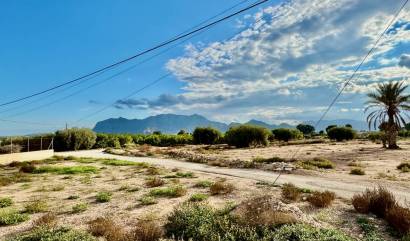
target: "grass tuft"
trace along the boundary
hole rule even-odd
[[[52,173],[62,175],[74,174],[91,173],[98,173],[99,170],[96,167],[92,166],[76,166],[62,167],[48,166],[44,166],[38,168],[34,170],[34,173],[38,174],[43,173]]]
[[[112,197],[112,193],[110,192],[103,191],[98,193],[97,193],[96,197],[96,201],[100,203],[110,202]]]
[[[9,197],[3,197],[5,198],[0,198],[0,208],[3,208],[11,206],[13,204],[13,200]]]
[[[207,194],[197,193],[195,194],[194,194],[190,197],[189,201],[194,202],[199,202],[207,200],[209,196]]]
[[[208,187],[212,186],[213,182],[208,180],[200,180],[202,181],[198,181],[194,186],[194,187],[201,188],[210,188]]]
[[[359,168],[353,168],[352,170],[351,168],[350,174],[353,175],[365,175],[365,171],[363,169]]]
[[[289,183],[287,183],[282,186],[282,192],[281,194],[283,199],[294,201],[298,201],[300,198],[301,194],[301,190],[294,185],[295,184]]]
[[[88,208],[88,204],[86,203],[77,203],[79,204],[75,204],[72,208],[72,213],[80,213],[85,212]]]
[[[147,206],[150,205],[157,204],[158,202],[154,197],[148,196],[144,196],[139,200],[141,205]]]
[[[170,197],[174,198],[175,197],[179,197],[184,196],[187,192],[186,188],[182,186],[178,185],[175,185],[177,186],[163,188],[159,188],[151,190],[149,193],[150,196],[159,197]]]
[[[161,186],[165,184],[165,181],[162,179],[156,176],[153,176],[155,177],[149,179],[145,182],[145,186],[150,188],[157,187]]]
[[[14,209],[9,209],[5,208],[7,209],[0,209],[0,226],[4,226],[17,224],[28,220],[29,219],[29,215],[27,214],[23,214]]]
[[[308,197],[307,201],[312,205],[319,208],[324,208],[330,206],[336,197],[335,193],[334,192],[326,191],[323,192],[315,191]]]
[[[233,192],[234,191],[234,187],[232,184],[225,181],[218,181],[214,183],[210,186],[210,193],[213,195],[224,194],[228,194]]]
[[[308,170],[317,168],[322,169],[334,169],[336,165],[331,161],[327,159],[323,158],[319,158],[317,157],[312,160],[303,160],[298,162],[298,165],[304,169],[308,169]]]
[[[39,213],[48,211],[48,205],[46,201],[41,199],[38,199],[31,201],[24,206],[25,209],[23,210],[27,213],[31,213],[31,214],[35,213]]]

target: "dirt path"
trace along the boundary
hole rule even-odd
[[[105,153],[101,150],[91,150],[87,151],[70,152],[58,153],[58,155],[67,156],[102,158],[110,158],[140,162],[145,162],[169,168],[178,168],[198,172],[202,172],[237,177],[251,180],[269,182],[273,182],[276,178],[278,174],[273,172],[251,169],[239,169],[216,167],[202,164],[186,162],[169,159],[152,158],[119,156]],[[290,182],[299,187],[312,189],[315,190],[330,190],[335,192],[339,197],[350,198],[356,193],[362,192],[367,188],[372,188],[384,182],[380,181],[372,180],[365,181],[352,178],[351,180],[343,180],[339,178],[307,176],[288,174],[283,174],[277,182],[279,184]],[[388,189],[395,194],[402,203],[410,201],[410,188],[407,188],[399,186],[393,186],[389,183]]]

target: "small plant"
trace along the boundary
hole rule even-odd
[[[145,186],[152,188],[153,187],[157,187],[161,186],[165,184],[165,181],[162,179],[156,176],[154,177],[149,179],[145,182]]]
[[[111,159],[107,159],[102,162],[104,165],[119,166],[134,166],[145,167],[145,168],[149,166],[147,163],[139,162],[128,161],[122,160]]]
[[[363,193],[354,195],[352,199],[352,203],[356,211],[360,213],[372,213],[379,217],[385,217],[388,210],[396,205],[397,203],[393,194],[383,187],[379,187],[372,190],[368,189]]]
[[[385,217],[390,226],[394,228],[399,234],[403,235],[410,234],[410,210],[409,208],[405,208],[398,205],[395,205],[388,210]]]
[[[177,172],[176,175],[177,177],[186,178],[193,178],[195,177],[193,173],[191,172],[187,172],[185,173],[181,172]]]
[[[36,166],[30,163],[25,163],[20,167],[19,172],[26,173],[34,173],[35,169],[36,171]]]
[[[58,219],[57,215],[53,213],[50,212],[43,215],[34,222],[34,226],[37,227],[42,227],[53,228],[56,226]]]
[[[123,227],[117,224],[116,223],[111,217],[100,217],[96,219],[89,222],[89,226],[88,229],[91,234],[97,237],[103,237],[108,241],[116,241],[129,240],[126,232]]]
[[[27,213],[31,213],[31,214],[35,213],[46,212],[48,209],[48,205],[46,201],[45,200],[37,199],[32,201],[31,201],[24,206],[25,208],[25,212]]]
[[[213,195],[224,194],[228,194],[233,192],[234,188],[234,187],[232,184],[225,181],[218,181],[214,183],[210,186],[210,193]]]
[[[54,191],[61,191],[65,189],[65,186],[63,185],[58,185],[51,187],[51,189],[49,190]]]
[[[317,157],[312,160],[306,160],[300,161],[298,162],[299,166],[300,166],[305,169],[312,169],[316,168],[325,169],[331,169],[335,168],[335,164],[331,161],[327,159]]]
[[[293,201],[297,201],[300,199],[301,193],[300,189],[298,188],[294,185],[290,183],[287,183],[282,186],[282,198]]]
[[[260,157],[256,157],[251,160],[255,163],[263,163],[268,164],[280,162],[287,162],[287,160],[279,157],[274,157],[266,158]]]
[[[96,241],[96,239],[90,234],[86,232],[73,229],[65,227],[52,228],[42,227],[38,227],[40,228],[35,228],[9,239],[9,241],[36,241],[40,240],[55,241]]]
[[[28,220],[29,219],[29,215],[25,214],[23,214],[14,209],[0,209],[0,226],[4,226],[11,225],[23,222]]]
[[[3,208],[11,206],[13,204],[13,200],[9,197],[3,197],[5,198],[0,198],[0,208]]]
[[[194,186],[194,187],[201,188],[209,188],[213,183],[212,181],[204,180],[200,181],[198,181]]]
[[[66,199],[70,200],[74,200],[80,198],[79,195],[71,195]]]
[[[163,188],[159,188],[151,190],[149,193],[150,196],[167,197],[180,197],[185,195],[187,191],[185,187],[179,185],[175,185],[177,186]]]
[[[364,217],[358,217],[356,221],[357,223],[364,233],[364,237],[366,241],[383,241],[384,239],[380,237],[377,231],[377,228],[368,218]]]
[[[72,208],[72,212],[75,213],[81,213],[87,210],[88,208],[88,204],[86,203],[79,203],[75,205]]]
[[[52,173],[62,175],[73,174],[92,173],[98,173],[98,171],[97,167],[91,166],[69,166],[65,167],[47,166],[41,166],[43,167],[36,168],[33,173]]]
[[[142,241],[154,241],[161,240],[164,234],[164,232],[162,228],[158,223],[153,220],[149,220],[145,221],[146,220],[140,220],[132,230],[130,236],[131,236],[131,240]]]
[[[323,192],[315,191],[307,198],[307,201],[312,205],[319,208],[322,208],[330,206],[336,197],[335,193],[334,192],[326,191]]]
[[[110,192],[106,192],[105,191],[97,193],[96,197],[96,201],[100,203],[110,202],[112,197],[112,193]]]
[[[208,199],[209,196],[205,194],[199,193],[195,194],[194,194],[190,197],[189,201],[194,202],[200,202],[205,200]]]
[[[409,172],[410,172],[410,162],[403,162],[397,166],[397,169],[404,173]]]
[[[353,175],[365,175],[365,171],[363,169],[359,168],[353,168],[352,170],[351,168],[350,174]]]
[[[150,205],[157,204],[158,202],[154,197],[148,196],[144,196],[139,200],[140,202],[140,204],[145,206]]]

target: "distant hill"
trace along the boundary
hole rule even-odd
[[[338,119],[336,120],[322,120],[321,122],[316,129],[316,131],[325,130],[327,126],[332,125],[345,126],[346,124],[350,124],[354,127],[353,128],[360,131],[361,130],[368,130],[368,126],[366,122],[365,121],[361,121],[348,119]],[[314,121],[307,121],[306,124],[309,124],[314,126],[316,122]]]
[[[136,119],[114,118],[109,119],[98,122],[94,128],[94,131],[101,133],[151,133],[155,131],[160,131],[163,133],[178,133],[181,129],[191,133],[196,127],[213,127],[223,132],[227,131],[232,126],[240,125],[242,123],[232,123],[228,125],[221,122],[212,121],[200,115],[195,114],[191,115],[161,114],[162,115],[151,116],[144,119]],[[367,128],[366,123],[352,120],[324,120],[319,126],[318,130],[325,129],[328,125],[335,124],[339,125],[352,124],[355,129],[361,130]],[[286,123],[282,123],[278,125],[270,124],[257,120],[250,120],[244,124],[248,124],[260,126],[270,129],[283,128],[294,128],[296,127]],[[309,121],[308,124],[313,124],[313,121]]]

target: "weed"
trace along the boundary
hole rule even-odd
[[[48,166],[45,166],[35,169],[34,173],[53,173],[61,175],[73,174],[90,173],[98,173],[98,169],[96,167],[92,166],[76,166],[62,167]]]
[[[300,189],[296,187],[296,186],[291,183],[287,183],[282,186],[282,198],[293,201],[297,201],[300,199],[301,193]]]
[[[163,238],[164,232],[161,226],[155,221],[151,220],[146,221],[144,220],[140,220],[136,225],[131,232],[130,236],[132,240],[141,241],[155,241],[160,240],[162,236]]]
[[[145,182],[145,186],[152,188],[153,187],[157,187],[161,186],[165,184],[165,181],[162,179],[156,176],[154,177],[149,179]]]
[[[79,198],[79,196],[77,195],[71,195],[66,199],[70,200],[74,200]]]
[[[214,183],[210,186],[210,193],[213,195],[224,194],[228,194],[233,192],[234,188],[234,187],[232,184],[228,183],[225,181],[218,181]]]
[[[117,224],[116,223],[111,217],[100,217],[96,219],[89,222],[89,232],[93,235],[97,237],[103,237],[108,241],[117,241],[128,240],[128,236],[123,227]]]
[[[180,197],[185,195],[187,191],[185,187],[179,185],[175,185],[177,186],[163,188],[159,188],[151,190],[149,193],[150,196],[165,197]]]
[[[23,210],[27,213],[35,213],[46,212],[48,209],[48,205],[46,201],[44,200],[38,199],[34,199],[36,200],[31,201],[24,206],[25,210]]]
[[[150,205],[157,204],[158,202],[154,197],[148,196],[144,196],[139,200],[140,202],[140,204],[146,206],[146,205]]]
[[[364,193],[354,195],[352,199],[352,203],[356,211],[360,213],[368,213],[370,212],[374,214],[379,217],[385,217],[388,210],[397,204],[397,203],[393,194],[383,187],[380,186],[376,189],[371,190],[367,189]]]
[[[102,162],[104,165],[119,166],[137,166],[146,168],[149,167],[149,164],[142,162],[137,162],[121,160],[111,159],[107,159],[102,161]]]
[[[63,185],[58,185],[51,187],[51,189],[49,190],[54,191],[61,191],[65,189],[65,186]]]
[[[177,177],[186,178],[193,178],[195,177],[193,173],[191,172],[187,172],[185,173],[181,172],[177,172],[176,175]]]
[[[91,178],[90,174],[88,174],[80,178],[80,183],[88,185],[91,185],[92,183],[92,176]]]
[[[201,188],[209,188],[213,183],[212,181],[204,180],[200,180],[202,181],[198,181],[194,186],[194,187]]]
[[[317,157],[312,160],[306,160],[300,161],[299,160],[298,165],[304,169],[313,169],[317,168],[322,169],[331,169],[335,168],[335,164],[331,161],[327,159]]]
[[[29,215],[25,214],[23,214],[14,209],[9,209],[5,208],[7,209],[0,209],[0,226],[4,226],[11,225],[23,222],[28,220],[29,219]]]
[[[32,173],[37,169],[35,165],[27,163],[23,163],[25,164],[21,165],[20,170],[19,168],[19,172],[26,173]]]
[[[159,175],[161,174],[161,170],[159,168],[155,167],[149,167],[146,172],[147,175]]]
[[[356,220],[357,223],[364,233],[364,237],[366,241],[383,241],[384,239],[379,236],[376,226],[367,218],[365,217],[358,217]]]
[[[104,192],[101,192],[97,193],[96,197],[96,201],[100,203],[103,203],[111,201],[112,195],[112,193],[103,191]]]
[[[3,197],[5,198],[0,198],[0,208],[3,208],[11,206],[13,204],[13,200],[9,197]]]
[[[96,241],[96,239],[86,232],[73,229],[67,227],[51,228],[43,227],[39,227],[23,233],[16,236],[8,240],[11,241],[42,241],[44,240],[51,241]]]
[[[410,172],[410,162],[404,162],[400,163],[397,167],[397,169],[403,172]]]
[[[75,213],[81,213],[87,210],[88,208],[88,204],[86,203],[79,203],[75,205],[72,208],[72,212]]]
[[[286,162],[288,161],[284,159],[279,157],[264,158],[260,157],[256,157],[251,160],[255,163],[262,163],[269,164],[279,162]]]
[[[41,216],[41,217],[34,221],[34,226],[37,227],[45,227],[52,228],[56,226],[58,219],[57,215],[54,213],[49,212]]]
[[[315,191],[307,198],[307,201],[314,206],[320,208],[322,208],[330,206],[334,200],[336,196],[334,192],[326,191],[323,192]]]
[[[409,208],[405,208],[398,205],[395,205],[388,210],[386,214],[386,220],[389,224],[392,227],[398,232],[402,235],[410,234],[410,210]]]
[[[353,175],[365,175],[365,171],[363,169],[359,168],[353,168],[352,170],[351,168],[350,174]]]
[[[200,202],[205,200],[208,199],[209,196],[207,194],[197,193],[198,194],[194,194],[190,197],[189,201],[194,202]]]

